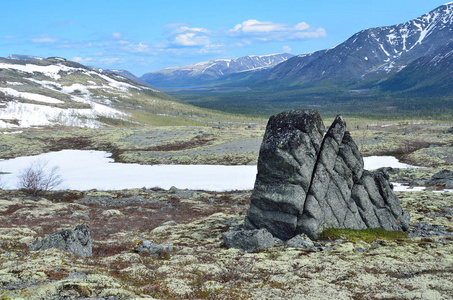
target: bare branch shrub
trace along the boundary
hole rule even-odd
[[[24,190],[28,193],[32,195],[37,195],[44,191],[49,191],[53,189],[62,184],[63,181],[61,175],[58,174],[59,167],[55,166],[49,169],[48,166],[48,161],[37,160],[33,162],[26,168],[21,171],[18,176],[19,181],[18,184],[18,188]]]

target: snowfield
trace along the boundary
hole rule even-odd
[[[7,102],[0,110],[0,128],[27,128],[37,126],[53,126],[57,125],[66,126],[81,127],[96,128],[102,125],[101,123],[96,120],[99,115],[110,117],[120,118],[126,115],[114,109],[100,104],[92,103],[92,109],[76,109],[66,108],[64,109],[56,107],[11,101],[13,102]],[[7,120],[14,121],[13,123],[7,121]]]
[[[173,186],[182,189],[220,191],[239,190],[253,190],[257,169],[256,165],[236,166],[208,165],[148,165],[113,163],[113,159],[109,158],[110,153],[99,151],[63,150],[64,151],[46,153],[36,156],[21,157],[9,160],[0,160],[0,170],[11,174],[4,175],[1,182],[5,183],[4,188],[13,189],[17,186],[17,176],[21,170],[27,167],[33,162],[39,160],[48,162],[48,167],[58,166],[64,182],[60,189],[88,190],[92,189],[107,190],[118,190],[132,188],[149,188],[156,187],[168,189]],[[399,163],[394,157],[381,157],[376,156],[364,158],[366,169],[385,167],[405,168],[414,166]],[[405,187],[397,184],[395,190],[409,190]]]

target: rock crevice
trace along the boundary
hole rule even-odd
[[[315,110],[292,110],[272,116],[269,120],[260,150],[258,162],[258,172],[245,222],[245,229],[252,230],[265,228],[275,237],[285,241],[303,233],[312,239],[325,229],[330,227],[360,229],[381,227],[387,230],[407,230],[409,226],[409,214],[401,209],[399,200],[393,191],[387,175],[382,172],[370,172],[365,170],[361,153],[346,128],[346,123],[341,116],[337,116],[327,133],[323,135],[325,128],[321,118]]]

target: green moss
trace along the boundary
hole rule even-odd
[[[363,241],[369,243],[374,242],[379,239],[392,240],[402,239],[407,237],[407,233],[400,231],[388,231],[384,229],[380,228],[369,228],[361,230],[352,229],[336,228],[328,228],[319,235],[319,240],[332,240],[343,239],[348,240],[354,242]]]

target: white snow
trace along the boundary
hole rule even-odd
[[[0,88],[0,92],[3,92],[5,95],[24,99],[41,102],[53,104],[57,104],[64,103],[64,101],[63,101],[43,95],[25,92],[20,92],[15,90],[11,88]]]
[[[398,159],[392,156],[372,156],[368,157],[363,157],[364,163],[364,169],[369,170],[374,170],[382,167],[403,168],[419,168],[419,167],[399,162]]]
[[[69,109],[71,108],[62,109],[62,108],[11,101],[7,103],[0,111],[0,128],[13,128],[18,127],[23,128],[37,126],[48,126],[57,125],[94,128],[99,127],[101,124],[96,119],[98,115],[110,116],[119,118],[119,114],[116,110],[100,104],[93,104],[91,109]],[[2,121],[2,119],[11,120],[19,120],[20,124],[18,126],[7,122]]]
[[[9,160],[0,161],[0,171],[13,173],[5,176],[2,180],[7,182],[6,188],[15,188],[17,184],[17,175],[32,162],[38,160],[49,161],[49,167],[58,166],[65,183],[61,188],[65,188],[81,190],[97,189],[104,190],[118,190],[127,188],[158,187],[168,189],[173,186],[180,188],[198,189],[222,191],[239,189],[244,190],[253,188],[256,172],[256,166],[222,166],[200,165],[162,165],[148,166],[144,165],[112,163],[113,159],[108,158],[109,153],[98,151],[63,150],[63,151],[47,153],[36,156],[22,157]]]
[[[0,171],[12,173],[7,175],[2,175],[2,182],[6,182],[4,187],[11,189],[17,187],[17,176],[21,170],[27,167],[36,160],[48,161],[48,167],[58,166],[64,181],[63,189],[87,190],[91,189],[108,190],[117,190],[129,188],[156,187],[167,189],[173,186],[183,189],[197,189],[217,191],[236,190],[253,190],[257,169],[256,165],[236,166],[204,165],[156,165],[152,166],[146,165],[113,163],[113,159],[109,158],[110,153],[98,151],[64,150],[63,151],[47,153],[36,156],[21,157],[9,160],[0,160]],[[367,170],[384,166],[397,167],[412,167],[405,164],[400,164],[394,157],[369,157],[364,159]]]
[[[74,72],[79,70],[83,70],[78,68],[74,68],[62,65],[52,65],[44,66],[32,64],[27,64],[23,65],[19,64],[14,64],[0,63],[0,69],[10,69],[19,71],[27,73],[32,73],[36,72],[44,74],[46,76],[56,80],[60,79],[62,77],[58,74],[60,71],[67,72]]]

